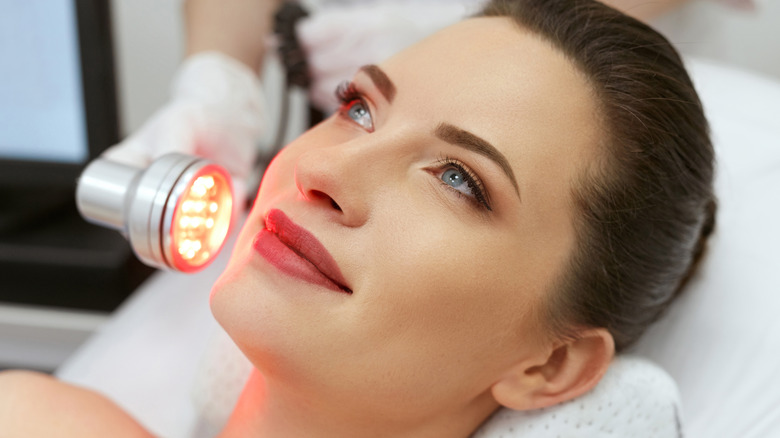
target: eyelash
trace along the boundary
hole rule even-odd
[[[353,83],[349,81],[344,81],[338,85],[335,91],[335,95],[337,99],[341,105],[345,105],[355,100],[364,100],[362,95],[357,89]]]
[[[341,117],[352,120],[368,132],[373,132],[374,128],[372,115],[369,106],[361,93],[352,82],[346,81],[338,86],[335,91],[336,98],[341,103],[338,112]],[[368,117],[367,120],[362,118],[358,121],[352,117],[351,112],[356,105],[360,105],[360,107]]]
[[[469,188],[473,191],[474,197],[469,197],[463,193],[457,190],[443,181],[439,180],[441,184],[450,190],[454,191],[458,196],[465,197],[477,207],[488,211],[492,211],[489,196],[481,179],[464,163],[459,160],[446,156],[441,156],[436,163],[438,171],[444,171],[448,168],[454,168],[463,174],[464,179]]]
[[[459,160],[446,156],[442,156],[437,160],[436,165],[439,170],[443,171],[450,167],[454,168],[463,174],[466,184],[471,188],[474,193],[474,197],[469,197],[440,180],[441,184],[461,197],[466,196],[469,201],[478,208],[492,211],[488,194],[481,179],[464,163]],[[367,109],[368,107],[362,94],[351,81],[345,81],[338,85],[335,91],[335,95],[340,105],[340,112],[345,115],[345,110],[349,104],[357,100],[361,102]]]

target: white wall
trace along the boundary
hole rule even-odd
[[[755,0],[757,7],[756,12],[742,11],[727,7],[713,0],[694,1],[669,15],[658,20],[655,24],[683,54],[718,60],[780,79],[780,0]]]
[[[169,83],[182,57],[184,48],[184,28],[181,16],[181,0],[111,0],[117,76],[118,94],[120,109],[120,125],[124,134],[134,131],[159,107],[167,100]]]

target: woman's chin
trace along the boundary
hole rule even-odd
[[[211,291],[210,302],[211,311],[217,321],[253,364],[262,371],[272,371],[281,364],[293,370],[296,362],[307,362],[322,349],[321,341],[330,331],[328,321],[335,303],[330,295],[344,295],[340,293],[321,290],[315,285],[282,277],[278,279],[274,274],[246,268],[232,270],[228,268],[215,283]]]

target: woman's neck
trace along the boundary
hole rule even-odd
[[[358,437],[369,436],[373,437],[438,438],[443,437],[464,438],[469,436],[498,406],[489,394],[484,394],[460,412],[448,412],[423,422],[416,422],[400,427],[396,418],[375,418],[369,420],[363,417],[355,417],[355,412],[343,412],[343,417],[331,407],[297,401],[269,385],[258,371],[254,369],[227,424],[220,434],[220,438],[246,437],[263,438],[296,437],[329,438]]]

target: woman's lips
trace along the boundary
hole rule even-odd
[[[265,221],[266,227],[256,237],[253,245],[255,250],[271,264],[284,273],[307,282],[325,287],[332,290],[351,293],[351,289],[346,286],[346,282],[336,262],[324,246],[309,232],[296,224],[280,210],[274,209],[268,213]]]

